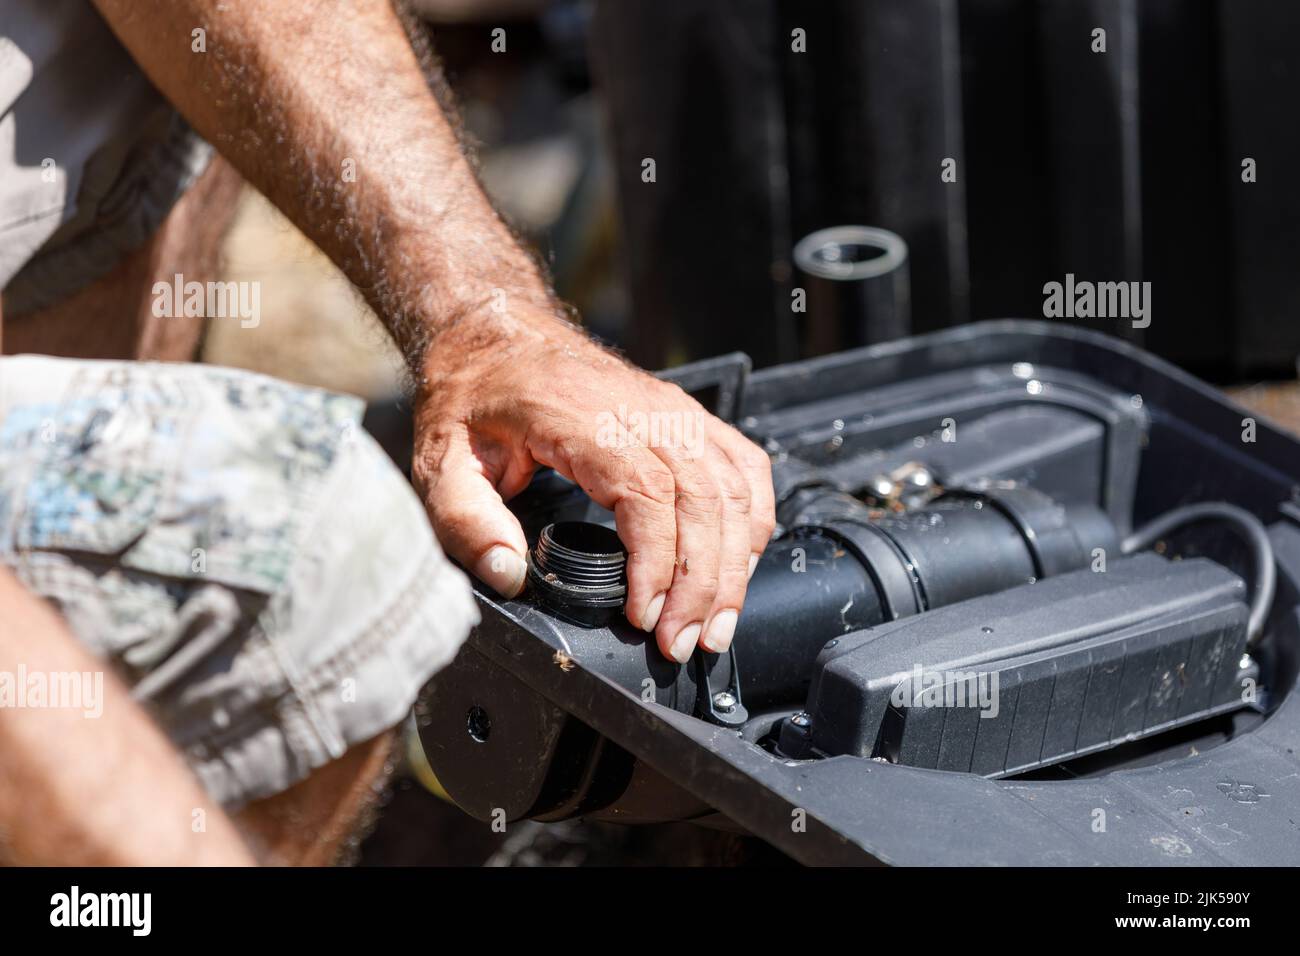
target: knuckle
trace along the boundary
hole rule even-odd
[[[417,447],[412,457],[411,468],[412,479],[418,489],[431,490],[441,475],[443,463],[449,446],[449,440],[443,436],[435,435],[426,439],[422,446]]]
[[[426,511],[432,519],[442,523],[456,523],[472,520],[475,512],[474,506],[470,503],[465,501],[463,496],[459,494],[434,494],[426,503]]]
[[[591,445],[581,437],[571,434],[566,434],[552,439],[552,446],[555,458],[571,467],[580,462],[588,460],[588,455]]]
[[[702,602],[711,602],[712,598],[718,591],[721,581],[721,577],[718,569],[707,569],[691,575],[693,587]]]
[[[440,541],[447,538],[458,539],[466,536],[477,526],[473,517],[458,507],[442,505],[435,502],[430,504],[428,511],[430,523]]]
[[[633,467],[626,485],[626,493],[660,507],[671,507],[674,503],[677,486],[676,480],[667,467],[657,463],[649,467]]]
[[[654,391],[655,397],[669,405],[678,405],[690,399],[686,392],[676,383],[664,381],[659,379],[654,379]]]
[[[740,476],[733,471],[722,478],[719,483],[722,499],[728,510],[745,515],[750,513],[752,501],[750,487]]]
[[[677,511],[688,517],[706,521],[715,522],[720,519],[722,511],[722,499],[717,485],[707,478],[700,477],[679,483],[676,498]]]
[[[671,529],[666,533],[651,533],[628,553],[628,569],[629,581],[645,578],[657,583],[666,583],[673,577],[675,536]]]
[[[432,513],[436,504],[436,497],[433,493],[436,487],[438,477],[436,471],[423,460],[418,457],[412,460],[411,469],[411,479],[413,487],[424,501],[428,510]]]
[[[767,453],[746,439],[744,445],[743,457],[746,467],[759,474],[771,477],[771,460]]]

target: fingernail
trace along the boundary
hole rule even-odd
[[[725,609],[714,616],[704,637],[703,644],[706,650],[715,653],[725,652],[731,644],[737,623],[737,612],[733,609]]]
[[[492,588],[502,597],[513,598],[522,590],[527,570],[526,562],[513,550],[505,546],[497,545],[488,550],[475,567],[475,576]]]
[[[672,643],[670,651],[671,657],[679,663],[686,663],[690,658],[697,643],[702,626],[700,621],[687,626],[680,631]]]
[[[754,553],[749,558],[748,575],[751,579],[759,560],[759,554]]]
[[[642,631],[653,632],[657,624],[665,602],[666,592],[661,592],[655,595],[647,605],[641,625]]]

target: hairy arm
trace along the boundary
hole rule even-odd
[[[159,731],[110,673],[73,638],[56,614],[0,567],[0,681],[9,681],[9,696],[0,693],[0,836],[0,863],[47,865],[251,865],[253,861],[221,808],[213,805]],[[43,682],[55,675],[103,675],[82,688],[99,686],[103,694],[83,696],[76,707],[31,706],[37,699],[23,700],[15,683],[20,675]]]
[[[503,594],[512,596],[523,586],[526,543],[518,523],[502,503],[523,488],[537,465],[554,466],[615,513],[620,536],[629,552],[627,614],[633,625],[655,632],[663,653],[684,661],[697,644],[718,652],[729,645],[750,572],[774,525],[770,469],[766,455],[684,395],[593,344],[564,318],[536,264],[493,211],[462,152],[455,129],[432,93],[389,0],[94,0],[100,11],[155,84],[220,151],[338,264],[368,300],[406,354],[416,386],[415,474],[438,537],[450,554]],[[678,416],[700,440],[692,446],[604,441],[609,421],[665,414]]]
[[[400,22],[387,0],[239,0],[96,0],[96,5],[154,83],[204,136],[341,267],[387,324],[418,375],[428,343],[447,334],[466,317],[488,310],[493,289],[501,289],[547,314],[555,310],[535,262],[519,247],[485,198],[453,128],[431,92]],[[542,316],[520,308],[504,320],[475,325],[478,337],[518,335]]]

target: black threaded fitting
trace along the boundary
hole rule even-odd
[[[626,596],[626,553],[615,531],[596,523],[568,521],[551,524],[543,529],[530,555],[528,576],[535,593],[542,602],[556,613],[576,623],[588,626],[604,625],[622,609]]]

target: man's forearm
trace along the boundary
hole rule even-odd
[[[458,350],[525,339],[556,310],[534,261],[521,249],[484,196],[452,126],[432,93],[390,0],[350,0],[346,2],[262,0],[94,0],[101,13],[153,81],[199,131],[339,265],[389,327],[418,376],[425,350],[433,338],[454,337]]]
[[[503,503],[526,487],[537,465],[555,468],[612,513],[628,555],[625,612],[631,624],[655,633],[662,653],[684,663],[697,646],[719,653],[730,645],[749,576],[775,524],[769,457],[678,389],[631,367],[565,322],[534,263],[493,212],[427,82],[389,0],[95,0],[108,22],[164,94],[258,187],[338,263],[369,300],[404,349],[415,378],[413,477],[443,548],[498,593],[513,597],[525,585],[527,540],[518,520]],[[608,442],[600,422],[635,415],[699,421],[701,441],[689,448],[663,441]]]
[[[120,685],[73,637],[56,615],[0,566],[0,679],[7,678],[11,689],[0,701],[0,863],[49,865],[200,864],[249,864],[253,861],[225,814],[207,797],[160,732]],[[31,697],[17,682],[20,675],[47,686],[64,686],[84,675],[95,675],[89,686],[100,688],[67,707],[68,701]]]

